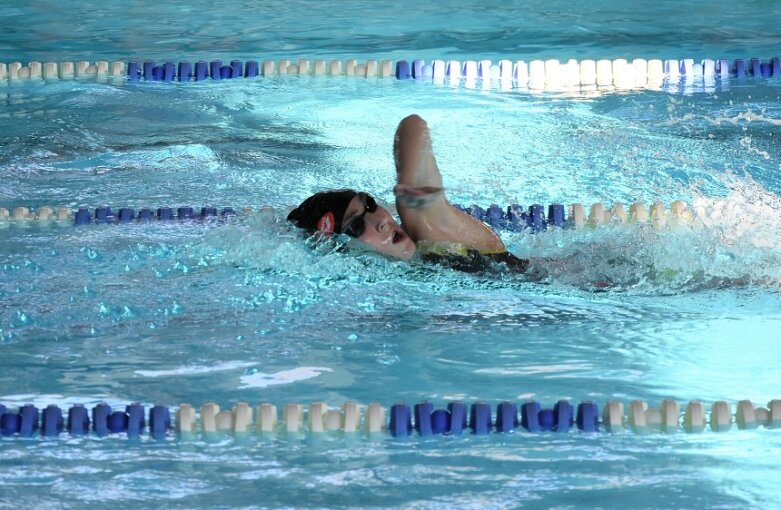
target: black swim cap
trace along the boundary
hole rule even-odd
[[[351,189],[320,192],[309,197],[296,208],[288,214],[287,220],[295,223],[297,227],[313,232],[319,230],[329,233],[341,231],[342,223],[347,207],[351,201],[358,193]]]

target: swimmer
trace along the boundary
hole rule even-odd
[[[378,205],[370,194],[346,189],[320,192],[308,198],[288,215],[288,220],[309,233],[324,237],[342,233],[350,238],[348,245],[357,245],[389,257],[407,260],[416,257],[428,262],[442,263],[464,271],[480,271],[499,263],[518,271],[525,272],[529,261],[510,255],[501,239],[488,226],[450,204],[446,198],[441,175],[435,159],[427,125],[421,117],[412,115],[402,120],[395,134],[394,155],[398,181],[394,189],[396,205],[401,221],[400,226],[388,210]]]

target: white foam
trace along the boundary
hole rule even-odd
[[[474,370],[474,373],[479,374],[502,375],[519,375],[542,374],[558,374],[547,378],[565,378],[568,376],[563,372],[569,372],[595,369],[593,365],[589,363],[572,362],[571,363],[544,365],[534,365],[511,367],[501,367],[478,369]]]
[[[257,365],[256,362],[231,361],[214,365],[193,365],[164,370],[136,370],[135,374],[145,377],[150,377],[154,378],[158,377],[179,376],[195,375],[250,367]]]
[[[324,372],[332,372],[332,369],[324,367],[298,367],[290,370],[285,370],[271,374],[260,372],[243,376],[240,379],[242,384],[238,389],[255,388],[263,388],[276,385],[289,384],[317,377]]]
[[[777,253],[781,248],[781,225],[775,220],[781,208],[781,198],[765,191],[755,184],[749,184],[741,187],[724,199],[696,198],[693,203],[696,220],[710,230],[718,233],[724,245],[735,248],[735,252],[746,255],[744,248],[750,245],[759,248],[771,249]]]
[[[781,286],[781,225],[777,220],[781,210],[781,198],[766,189],[746,175],[727,175],[722,178],[723,184],[732,190],[725,198],[695,197],[689,201],[692,221],[674,223],[661,230],[656,230],[649,224],[630,224],[621,229],[615,228],[588,230],[553,230],[536,233],[502,233],[506,243],[518,257],[533,259],[533,271],[552,283],[591,289],[597,288],[655,294],[726,285],[743,285],[751,284]]]
[[[72,396],[66,397],[59,394],[15,394],[0,396],[0,401],[9,407],[19,407],[23,405],[30,404],[42,409],[49,405],[56,405],[64,409],[69,408],[75,405],[83,405],[87,407],[103,402],[108,404],[113,407],[125,405],[129,402],[115,397],[101,396],[92,396],[88,397]]]

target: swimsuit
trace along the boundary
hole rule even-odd
[[[524,273],[529,265],[529,260],[519,258],[507,251],[497,252],[482,252],[460,243],[452,242],[443,242],[421,241],[416,244],[421,261],[444,265],[460,271],[472,273],[489,271],[493,272],[507,270]]]

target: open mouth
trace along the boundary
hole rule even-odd
[[[392,239],[392,243],[395,244],[399,242],[404,239],[405,235],[398,231],[394,231]]]

